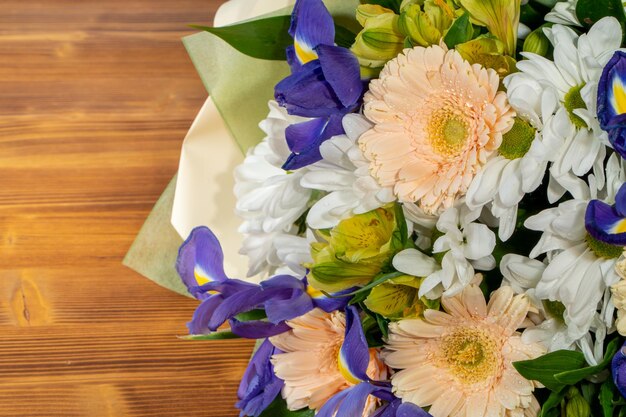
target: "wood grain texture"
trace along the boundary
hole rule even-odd
[[[207,95],[179,39],[189,33],[187,23],[209,23],[221,0],[2,0],[0,26],[0,416],[120,417],[125,416],[196,416],[229,417],[238,415],[234,407],[236,388],[251,351],[251,343],[238,341],[190,342],[177,339],[198,303],[163,289],[122,266],[121,261],[152,206],[176,170],[182,139]]]

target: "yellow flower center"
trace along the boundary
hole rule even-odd
[[[454,157],[461,153],[465,147],[468,139],[469,127],[467,121],[460,115],[448,108],[444,108],[435,112],[432,116],[428,126],[428,133],[431,145],[435,152],[446,157]]]
[[[583,99],[581,93],[582,88],[585,87],[585,83],[571,88],[566,94],[564,98],[564,105],[568,113],[570,119],[573,124],[578,128],[588,128],[586,122],[580,117],[574,113],[574,110],[579,109],[587,109],[586,104]]]
[[[499,367],[501,351],[498,341],[486,331],[482,329],[467,327],[465,328],[460,328],[442,338],[442,342],[441,349],[443,366],[448,369],[455,378],[464,385],[469,385],[483,381],[495,376]]]
[[[618,246],[607,243],[601,241],[596,239],[587,232],[585,239],[588,246],[594,253],[597,257],[607,259],[615,259],[620,257],[624,249],[623,247]]]
[[[515,117],[515,122],[511,129],[503,135],[503,139],[499,151],[505,158],[512,160],[523,157],[530,149],[536,134],[536,129],[526,121],[518,117]]]

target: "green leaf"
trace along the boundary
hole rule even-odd
[[[294,411],[289,411],[285,402],[279,394],[275,400],[271,403],[259,417],[314,417],[314,411],[309,409],[305,409]]]
[[[354,43],[357,35],[345,27],[335,24],[335,42],[338,46],[346,48],[350,48]]]
[[[613,401],[615,386],[612,380],[610,378],[602,384],[600,389],[599,400],[603,413],[603,417],[612,417],[615,407]]]
[[[553,415],[559,415],[554,413],[554,412],[559,405],[566,394],[566,390],[560,390],[562,391],[551,392],[550,396],[547,399],[542,406],[541,411],[539,417],[547,417]]]
[[[588,28],[601,19],[608,16],[613,16],[619,21],[623,30],[625,27],[626,19],[626,15],[624,12],[624,7],[621,0],[579,0],[576,6],[576,16],[581,23]]]
[[[324,295],[330,298],[340,298],[352,296],[363,293],[388,280],[404,275],[403,273],[399,272],[393,272],[386,274],[380,275],[368,284],[351,293],[338,296],[333,296],[332,294],[322,291]]]
[[[267,318],[267,316],[264,310],[260,309],[257,309],[242,313],[241,313],[235,316],[236,319],[243,322],[247,321],[251,321],[260,320]]]
[[[286,60],[285,51],[286,47],[293,44],[293,40],[288,32],[291,20],[289,15],[266,18],[223,27],[211,27],[195,25],[191,25],[191,27],[211,33],[219,37],[241,53],[254,58],[269,60]]]
[[[559,391],[566,386],[555,378],[555,374],[578,369],[585,366],[586,362],[582,353],[568,350],[560,350],[542,356],[536,359],[532,360],[514,362],[513,365],[520,374],[527,379],[539,381],[548,388],[553,391]]]
[[[598,365],[585,367],[580,369],[562,372],[554,375],[554,377],[557,381],[566,385],[573,385],[584,379],[600,372],[610,365],[612,359],[618,349],[620,342],[619,338],[615,338],[608,344],[602,361]]]
[[[388,335],[388,330],[389,322],[382,316],[378,314],[375,315],[379,327],[382,333],[384,339],[387,339],[389,334]]]
[[[401,204],[394,204],[394,214],[397,227],[399,233],[399,237],[402,248],[405,246],[408,239],[408,228],[403,209]]]
[[[223,27],[210,27],[198,25],[189,25],[193,28],[211,33],[219,37],[241,53],[254,58],[268,60],[286,60],[285,49],[294,43],[288,32],[292,16],[285,15],[266,18]],[[356,34],[342,26],[335,24],[335,41],[337,45],[349,49],[355,41]]]
[[[473,37],[474,31],[473,27],[470,21],[470,17],[469,13],[464,13],[453,22],[443,39],[446,44],[448,48],[453,49],[456,45],[470,41]]]
[[[537,5],[529,3],[521,6],[520,11],[520,22],[532,28],[540,27],[544,22],[544,18],[546,13],[542,10],[537,10]]]
[[[209,334],[201,335],[195,335],[181,336],[178,338],[185,340],[215,340],[232,339],[241,338],[230,331],[218,331]]]

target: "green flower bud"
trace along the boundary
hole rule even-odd
[[[385,317],[390,319],[417,318],[422,316],[425,309],[439,309],[439,302],[435,300],[430,300],[424,297],[418,297],[419,287],[424,279],[406,275],[402,276],[389,280],[373,288],[369,295],[364,302],[368,309]]]
[[[388,265],[393,255],[401,249],[398,237],[399,232],[396,223],[394,206],[390,205],[342,221],[335,227],[329,231],[317,231],[323,241],[312,244],[311,252],[313,260],[312,264],[306,265],[310,270],[308,277],[309,283],[316,289],[331,292],[335,292],[352,287],[364,285],[368,283]]]
[[[565,417],[591,417],[591,410],[589,405],[585,399],[575,387],[571,387],[567,394],[567,403],[565,407]]]
[[[412,44],[426,47],[434,44],[438,44],[446,32],[450,27],[456,17],[456,12],[453,6],[449,1],[439,0],[426,0],[421,4],[405,4],[400,16],[399,25],[400,31],[409,38]]]
[[[357,7],[356,14],[356,18],[359,23],[364,27],[366,26],[368,20],[370,19],[386,13],[395,14],[392,10],[386,8],[379,5],[371,4],[362,4]]]
[[[543,31],[544,26],[542,26],[530,33],[526,38],[523,45],[523,51],[537,54],[546,57],[549,51],[551,44],[547,37]]]
[[[363,29],[357,36],[351,50],[357,57],[361,66],[373,68],[378,68],[383,67],[386,62],[396,57],[402,50],[404,46],[404,37],[398,28],[398,16],[390,11],[375,15],[371,15],[367,17],[361,17],[365,24]]]

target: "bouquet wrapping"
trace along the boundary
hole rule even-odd
[[[242,337],[259,340],[238,391],[241,416],[398,417],[626,416],[626,318],[626,129],[626,16],[622,2],[610,0],[378,0],[348,1],[296,0],[293,6],[224,27],[209,27],[184,41],[211,95],[185,141],[174,199],[168,192],[155,212],[163,226],[173,205],[172,225],[186,239],[177,252],[178,238],[166,238],[166,271],[150,275],[159,282],[186,291],[201,302],[189,324],[190,340]],[[147,223],[129,257],[131,265],[158,263],[144,260],[147,233],[158,237],[156,223]],[[233,141],[225,153],[207,138],[230,135],[247,154],[239,157]],[[233,218],[221,214],[233,208],[240,220],[238,239],[232,239]],[[235,198],[225,194],[231,180]]]

